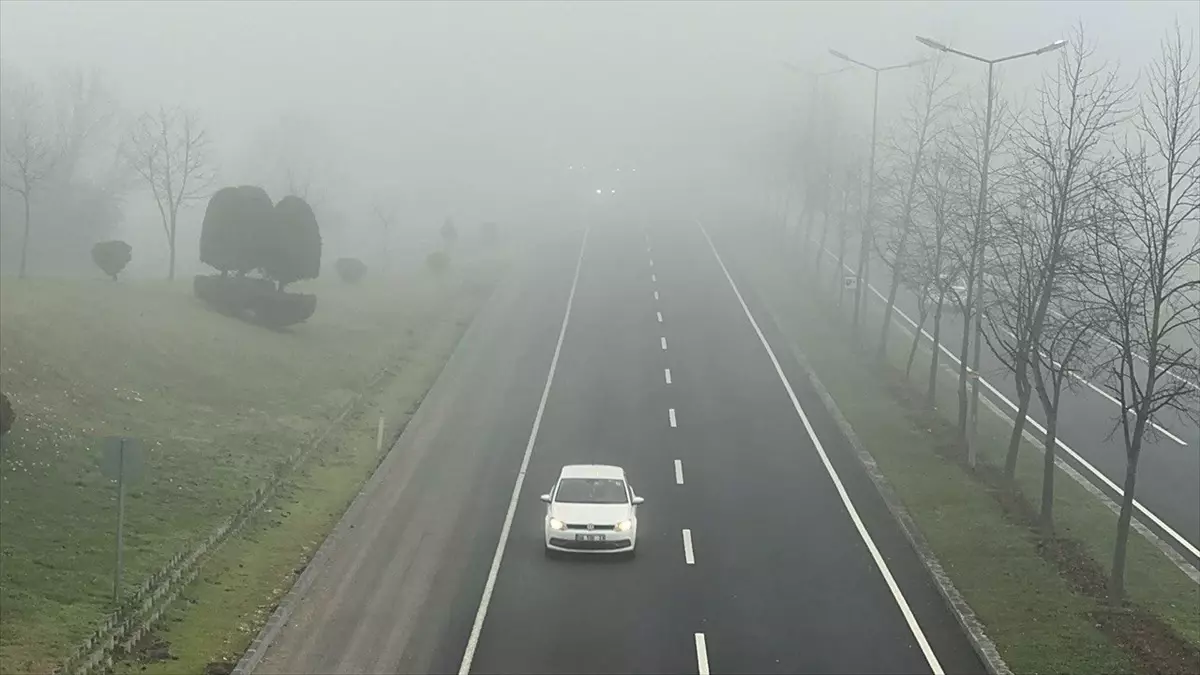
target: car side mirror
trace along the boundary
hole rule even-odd
[[[635,505],[639,505],[645,502],[644,497],[639,496],[635,496],[632,500],[632,504]]]
[[[551,502],[551,498],[550,494],[542,494],[540,497],[541,501],[546,502],[544,503],[549,503]]]

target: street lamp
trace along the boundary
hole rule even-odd
[[[993,117],[994,69],[996,64],[1030,56],[1037,56],[1063,48],[1067,44],[1067,40],[1058,40],[1038,49],[993,59],[989,59],[953,48],[927,37],[915,36],[918,42],[932,49],[961,56],[988,65],[986,115],[984,133],[985,144],[981,172],[981,180],[977,206],[976,237],[975,247],[974,312],[975,325],[974,352],[972,359],[972,389],[970,409],[970,429],[967,441],[968,465],[974,467],[976,463],[977,430],[982,340],[982,298],[984,245],[985,239],[983,228],[985,224],[991,145],[991,128]]]
[[[855,300],[853,323],[856,330],[858,327],[864,289],[869,283],[869,245],[873,232],[875,164],[877,139],[879,76],[881,72],[907,68],[924,63],[925,59],[916,60],[903,63],[880,67],[857,60],[837,50],[830,49],[829,53],[835,57],[874,72],[871,145],[869,162],[867,210],[863,225],[864,229],[860,244],[860,251],[856,276]]]

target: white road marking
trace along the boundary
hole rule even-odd
[[[1200,548],[1198,548],[1170,527],[1155,514],[1145,507],[1135,497],[1133,505],[1138,512],[1161,530],[1193,556],[1200,558]],[[1088,472],[1115,493],[1120,500],[1124,498],[1123,490],[1057,436],[1054,443]],[[984,378],[980,377],[979,382],[999,401],[1013,411],[1018,411],[1017,405],[1000,392]],[[938,349],[956,365],[962,365],[957,355],[944,345],[937,343]],[[1047,432],[1046,428],[1028,415],[1025,421],[1044,436]],[[915,329],[918,324],[896,306],[894,312]],[[882,300],[886,302],[886,297],[873,286],[868,284],[871,291]],[[920,333],[933,344],[933,337],[923,328]],[[832,253],[826,250],[826,254],[836,258]],[[849,270],[849,266],[842,265]]]
[[[664,369],[665,376],[665,380],[666,384],[671,384],[672,382],[671,372],[669,368]]]
[[[659,300],[659,293],[658,291],[654,291],[654,298],[656,301]]]
[[[1165,373],[1177,380],[1186,384],[1195,389],[1200,389],[1200,383],[1195,382],[1181,376],[1172,370]],[[1097,331],[1096,336],[1111,346],[1119,349],[1119,345],[1115,342]],[[1134,351],[1133,356],[1148,365],[1148,359],[1144,356]],[[1064,317],[1054,309],[1049,310],[1059,317],[1062,318]]]
[[[657,281],[656,274],[652,274],[652,282],[656,283]]]
[[[674,462],[674,466],[675,478],[676,484],[680,485],[684,484],[683,473],[682,465],[681,460],[677,459]]]
[[[669,410],[669,418],[670,426],[673,428],[677,427],[676,415],[674,407]]]
[[[657,320],[659,323],[663,323],[663,319],[661,311],[657,312],[656,311]]]
[[[649,261],[649,263],[650,267],[654,267],[654,262],[652,258]]]
[[[554,350],[545,384],[510,499],[498,542],[464,653],[458,671],[460,675],[469,674],[505,550],[527,469],[543,416],[567,329],[590,229],[589,227],[584,233],[558,339]]]
[[[775,369],[793,406],[839,495],[842,503],[862,540],[865,544],[933,673],[937,675],[943,675],[944,671],[927,640],[915,616],[860,517],[801,405],[775,354],[753,316],[703,225],[698,223],[719,265],[752,327],[757,335]]]
[[[667,345],[666,338],[664,337],[660,337],[662,351],[667,349]]]
[[[691,530],[689,529],[683,529],[682,531],[685,560],[686,564],[690,565],[694,565],[695,560],[693,550]]]
[[[710,675],[705,636],[703,633],[695,633],[695,638],[698,666],[698,675]]]

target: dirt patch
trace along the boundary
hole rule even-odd
[[[966,463],[957,427],[936,411],[926,408],[923,392],[912,385],[900,370],[891,366],[876,364],[874,368],[890,395],[899,403],[914,426],[928,433],[933,451],[944,459],[957,464],[996,500],[1007,519],[1028,529],[1030,541],[1041,557],[1054,565],[1060,576],[1070,584],[1076,592],[1097,600],[1097,609],[1090,613],[1098,628],[1116,644],[1133,656],[1138,673],[1162,675],[1195,675],[1200,661],[1200,649],[1185,640],[1160,618],[1131,602],[1111,603],[1108,593],[1108,575],[1104,567],[1091,557],[1081,542],[1068,538],[1046,534],[1041,530],[1036,502],[1030,499],[1008,481],[1001,468],[982,461],[972,470]]]
[[[236,665],[235,663],[223,661],[215,661],[207,663],[203,671],[203,675],[231,675]]]
[[[147,634],[135,645],[130,653],[126,655],[125,660],[142,664],[178,660],[177,656],[171,655],[170,644],[156,633],[152,632]]]

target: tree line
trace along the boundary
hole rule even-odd
[[[1038,404],[1046,418],[1040,525],[1046,536],[1054,536],[1054,481],[1060,404],[1063,392],[1094,383],[1115,401],[1112,431],[1126,450],[1126,470],[1109,579],[1109,597],[1124,598],[1126,554],[1141,455],[1147,441],[1163,432],[1156,422],[1171,412],[1200,425],[1200,118],[1200,83],[1195,34],[1177,26],[1164,35],[1157,55],[1136,80],[1124,80],[1115,64],[1105,61],[1080,25],[1046,63],[1032,103],[1019,109],[995,88],[964,87],[955,57],[940,53],[923,62],[903,116],[879,141],[880,161],[872,164],[860,131],[845,125],[846,109],[829,86],[818,90],[805,125],[798,180],[788,188],[800,192],[800,216],[776,231],[791,251],[809,258],[813,272],[840,306],[853,306],[852,323],[860,340],[870,340],[879,360],[889,353],[899,292],[911,293],[917,308],[906,367],[910,375],[921,340],[933,342],[924,399],[934,405],[942,357],[936,345],[951,344],[957,360],[957,429],[962,460],[974,468],[973,426],[978,413],[979,355],[984,348],[1006,367],[1015,382],[1017,412],[1005,456],[1004,475],[1014,485],[1021,442],[1031,405]],[[884,319],[877,333],[864,333],[871,260],[889,272],[882,298]],[[961,316],[961,334],[945,335],[942,323],[947,311]]]

